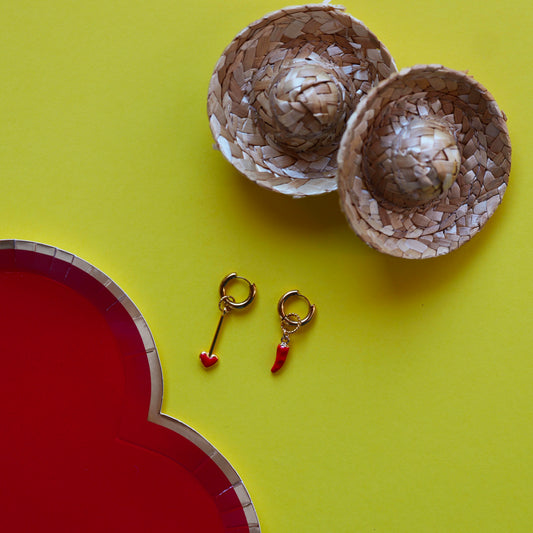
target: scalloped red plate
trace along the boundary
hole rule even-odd
[[[188,426],[161,413],[162,385],[160,363],[148,326],[130,299],[103,273],[75,256],[52,247],[26,241],[0,241],[0,326],[2,333],[0,388],[2,431],[0,442],[0,529],[11,533],[21,531],[87,532],[104,531],[123,532],[256,533],[260,531],[255,511],[244,485],[232,467],[213,446]]]

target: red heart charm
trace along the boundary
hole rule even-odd
[[[2,425],[0,444],[0,530],[12,533],[41,531],[93,533],[97,531],[139,533],[147,531],[189,533],[260,533],[257,515],[239,476],[223,456],[203,437],[181,422],[161,413],[162,393],[162,373],[158,355],[150,330],[141,313],[121,289],[99,270],[69,253],[37,243],[21,241],[0,241],[0,334],[2,338],[0,384],[0,418]]]
[[[218,362],[218,356],[214,354],[210,356],[207,352],[203,351],[199,356],[201,361],[204,366],[204,367],[208,368],[214,365]]]

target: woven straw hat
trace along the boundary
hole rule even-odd
[[[488,91],[466,74],[437,65],[418,65],[395,74],[375,87],[350,118],[339,150],[338,177],[341,206],[353,230],[371,246],[384,253],[405,258],[427,258],[445,254],[459,247],[479,231],[500,203],[507,186],[511,162],[511,147],[505,117]]]
[[[320,194],[336,189],[336,154],[347,120],[360,100],[373,86],[397,70],[389,53],[376,37],[361,23],[335,6],[319,4],[293,7],[274,12],[253,23],[236,36],[223,53],[216,66],[210,82],[208,97],[208,111],[211,129],[217,145],[224,155],[236,168],[261,186],[296,197]]]

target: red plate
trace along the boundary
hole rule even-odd
[[[232,467],[211,444],[185,424],[160,413],[162,394],[161,369],[157,352],[147,323],[130,299],[103,273],[73,255],[49,246],[23,241],[0,241],[0,326],[2,334],[0,388],[2,434],[0,438],[0,530],[8,532],[111,532],[258,533],[260,529],[255,511],[244,485]]]

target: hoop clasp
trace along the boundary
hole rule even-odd
[[[297,290],[291,290],[284,294],[280,299],[278,303],[278,313],[282,321],[287,324],[298,328],[310,322],[315,314],[316,309],[315,305],[310,303],[309,299]],[[302,319],[295,320],[296,315],[293,313],[285,313],[285,304],[289,299],[294,297],[298,297],[304,299],[308,307],[308,314]]]
[[[222,280],[219,287],[219,291],[221,299],[226,307],[230,309],[241,309],[251,304],[255,297],[257,292],[256,285],[245,278],[237,275],[236,273],[230,273]],[[237,279],[244,281],[249,286],[249,293],[247,298],[240,302],[235,301],[234,297],[230,296],[226,294],[226,285],[231,281]]]

